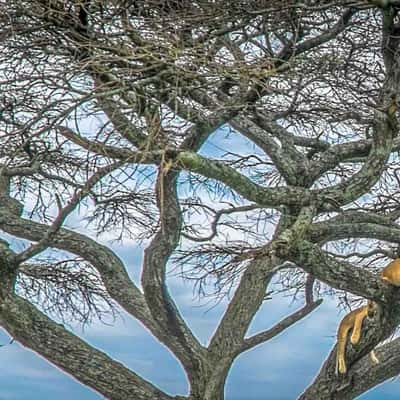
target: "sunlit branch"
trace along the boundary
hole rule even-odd
[[[288,187],[268,188],[260,186],[253,182],[248,178],[238,172],[234,169],[226,165],[221,162],[209,159],[197,154],[189,152],[180,152],[177,157],[177,166],[182,168],[222,182],[226,184],[235,190],[245,198],[250,201],[254,201],[262,206],[277,208],[283,204],[308,204],[311,197],[310,192],[298,187]]]

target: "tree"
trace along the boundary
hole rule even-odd
[[[374,1],[236,2],[205,1],[177,1],[14,0],[1,2],[0,230],[28,244],[17,250],[4,239],[1,243],[0,324],[12,337],[109,399],[170,399],[174,398],[62,327],[54,318],[75,318],[85,323],[118,305],[139,321],[177,357],[186,372],[190,388],[189,400],[223,400],[224,381],[236,356],[270,339],[316,309],[325,295],[335,295],[350,305],[364,298],[376,301],[381,312],[364,322],[361,340],[357,346],[347,345],[348,372],[344,377],[335,375],[335,347],[301,399],[351,399],[400,372],[400,338],[377,347],[378,365],[369,362],[368,352],[393,333],[400,321],[397,290],[381,281],[376,271],[399,254],[399,147],[397,112],[399,88],[399,4],[398,0]],[[230,302],[207,347],[202,346],[186,324],[169,293],[166,281],[168,268],[178,268],[183,278],[194,279],[201,295],[231,296]],[[145,244],[141,288],[129,278],[122,259],[92,236],[67,228],[66,218],[79,211],[95,234],[110,233],[114,239],[134,238]],[[246,337],[251,321],[266,298],[274,294],[275,285],[304,294],[305,306],[267,331]],[[214,132],[223,129],[233,139],[241,135],[253,146],[251,151],[232,148],[215,156],[203,146]]]

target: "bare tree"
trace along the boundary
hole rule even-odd
[[[400,372],[400,343],[398,338],[376,348],[379,364],[370,363],[368,352],[393,334],[400,321],[397,290],[381,281],[376,271],[398,255],[400,236],[398,104],[399,86],[400,1],[352,1],[195,1],[1,0],[0,4],[1,38],[0,67],[0,230],[29,245],[10,246],[5,240],[0,243],[0,325],[18,341],[109,399],[169,399],[174,398],[56,323],[55,316],[87,322],[118,305],[139,321],[178,358],[188,376],[190,400],[223,400],[225,379],[236,357],[282,332],[318,307],[324,295],[334,295],[349,306],[363,298],[377,301],[381,312],[364,322],[361,341],[357,346],[347,345],[348,372],[344,377],[335,375],[335,347],[301,399],[351,399]],[[183,279],[193,279],[201,295],[222,296],[230,292],[231,301],[207,346],[202,345],[190,330],[169,293],[165,278],[169,270],[179,271]],[[248,327],[265,299],[278,291],[291,289],[304,296],[305,306],[267,330],[248,336]],[[122,241],[130,236],[145,245],[140,288],[129,278],[123,261],[95,238],[104,233]],[[232,140],[242,137],[248,145],[209,153],[203,146],[214,132],[223,131]],[[65,221],[71,214],[85,219],[92,236],[67,228]]]

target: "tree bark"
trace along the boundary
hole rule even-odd
[[[2,299],[0,306],[0,318],[1,324],[8,332],[14,338],[24,346],[36,352],[74,377],[84,384],[92,388],[110,400],[172,400],[173,398],[162,392],[153,385],[128,369],[102,352],[89,345],[75,335],[66,330],[63,326],[54,322],[38,310],[26,300],[14,295]]]

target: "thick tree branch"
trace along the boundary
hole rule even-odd
[[[247,200],[256,202],[261,206],[276,208],[283,204],[300,206],[309,204],[311,197],[310,192],[299,187],[289,187],[267,188],[258,185],[232,168],[220,162],[203,157],[195,153],[187,152],[180,152],[177,157],[177,166],[192,172],[198,173],[204,176],[221,181],[235,190]]]
[[[316,179],[320,177],[325,173],[333,169],[343,162],[349,162],[353,159],[361,160],[367,158],[372,148],[372,140],[368,139],[366,140],[361,140],[352,142],[348,142],[326,147],[324,152],[320,153],[317,159],[310,161],[310,174]],[[400,136],[393,139],[392,152],[396,152],[400,150]]]
[[[318,242],[320,243],[350,238],[370,238],[382,240],[395,243],[400,243],[400,226],[387,226],[371,223],[351,223],[349,220],[349,223],[335,224],[325,223],[327,224],[318,224],[317,226],[313,226],[310,230],[310,240],[313,242]]]
[[[293,56],[301,54],[311,49],[311,48],[315,48],[337,37],[340,33],[344,31],[350,22],[352,17],[356,14],[357,10],[353,8],[346,9],[333,27],[320,35],[310,39],[308,39],[295,45],[293,49],[289,48],[284,50],[284,54],[279,55],[282,56],[286,56],[286,54],[290,54],[290,56]]]
[[[182,219],[176,186],[177,173],[172,171],[168,172],[161,166],[158,175],[157,185],[158,203],[160,211],[161,227],[149,245],[145,250],[143,263],[142,284],[146,301],[163,337],[163,341],[171,343],[177,355],[184,365],[190,380],[201,372],[201,362],[204,356],[204,349],[193,335],[182,318],[174,302],[170,296],[166,284],[166,266],[171,255],[178,245],[182,223]]]
[[[137,148],[144,148],[149,138],[142,130],[137,128],[135,124],[135,121],[126,116],[121,109],[121,105],[109,98],[106,93],[103,96],[102,93],[106,88],[113,87],[113,85],[121,85],[117,78],[110,74],[104,73],[99,73],[99,71],[95,70],[89,65],[89,73],[94,74],[95,89],[98,93],[96,98],[99,105],[120,135],[126,139]],[[136,105],[140,100],[136,98],[131,100],[131,103]]]
[[[185,366],[190,375],[200,372],[199,365],[192,365],[201,358],[202,350],[201,346],[193,336],[180,316],[167,292],[161,293],[162,299],[155,299],[158,293],[151,291],[154,278],[146,279],[147,291],[150,307],[142,293],[130,279],[120,259],[108,248],[99,244],[86,236],[61,228],[54,237],[50,238],[49,245],[78,255],[89,262],[98,270],[109,295],[129,313],[140,320],[158,339],[171,349]],[[0,212],[0,228],[8,233],[30,240],[39,240],[47,231],[47,226],[42,224],[16,217],[6,212]],[[153,246],[148,248],[145,263],[151,268],[156,268],[156,276],[159,272],[159,263],[167,260],[168,256],[163,260],[157,259],[155,249],[160,249],[165,242],[158,243],[157,236]],[[164,314],[155,308],[155,304],[159,305],[164,302]],[[165,268],[165,264],[161,264],[161,268]],[[150,311],[152,307],[154,314]],[[165,321],[163,317],[169,318]],[[180,331],[182,335],[177,335]],[[169,240],[166,236],[165,240]]]
[[[346,359],[348,366],[348,370],[346,375],[336,375],[336,346],[333,348],[315,380],[298,399],[301,400],[313,400],[317,398],[320,400],[349,400],[354,398],[357,394],[361,394],[369,388],[383,381],[399,370],[398,357],[388,354],[391,351],[398,346],[388,346],[386,351],[377,351],[376,354],[380,363],[375,366],[369,355],[370,351],[374,349],[377,344],[391,335],[400,321],[398,309],[398,305],[392,304],[383,308],[372,318],[366,318],[363,323],[362,334],[360,342],[354,346],[348,341],[346,348]],[[383,361],[389,361],[388,365],[386,370],[386,363]],[[371,378],[371,386],[367,379]],[[394,363],[389,360],[395,358]]]
[[[266,133],[259,132],[260,128],[266,132],[275,137],[281,142],[281,147],[286,150],[285,154],[287,153],[296,165],[302,171],[307,169],[309,161],[305,155],[299,151],[296,147],[299,143],[299,138],[297,138],[285,128],[273,119],[267,118],[259,113],[258,112],[254,118],[249,117],[259,128],[254,134],[255,138],[260,137],[261,141],[266,135]],[[321,145],[322,141],[315,140],[307,142],[310,144],[317,145]]]
[[[318,230],[324,225],[337,225],[349,223],[367,223],[376,224],[384,226],[396,228],[398,225],[393,222],[393,217],[390,213],[388,214],[384,214],[372,211],[359,211],[350,209],[348,210],[344,210],[332,217],[322,222],[314,222],[310,228],[310,232],[315,229]]]
[[[361,268],[357,268],[345,261],[339,261],[335,258],[330,256],[318,246],[304,240],[299,240],[292,249],[289,256],[291,261],[295,263],[301,268],[311,274],[317,279],[322,281],[332,287],[343,290],[376,301],[386,303],[392,301],[395,294],[395,289],[389,287],[380,280],[379,276]]]
[[[376,123],[374,143],[367,160],[360,171],[347,180],[331,187],[324,189],[316,190],[316,194],[320,197],[328,199],[339,205],[343,205],[355,200],[363,194],[378,181],[385,166],[388,158],[392,150],[393,130],[389,115],[378,111],[376,118]]]
[[[33,350],[66,372],[74,376],[77,380],[99,392],[107,398],[114,400],[138,399],[143,400],[171,400],[172,398],[145,380],[105,354],[89,345],[75,335],[69,332],[61,325],[54,322],[38,310],[27,301],[17,296],[1,299],[0,312],[0,322],[10,335],[23,345]]]
[[[282,233],[278,231],[275,238],[262,249],[259,256],[254,258],[248,265],[241,278],[238,286],[233,297],[226,310],[223,317],[212,338],[208,349],[217,359],[231,355],[235,356],[241,352],[246,345],[244,341],[245,335],[252,320],[262,303],[265,297],[265,293],[269,283],[273,276],[277,271],[285,266],[276,255],[282,243],[287,241],[289,243],[294,240],[296,235],[301,235],[308,225],[312,217],[312,209],[304,208],[290,228],[290,234],[288,234],[289,229],[283,230]],[[229,340],[225,339],[229,336]]]
[[[399,91],[400,80],[399,67],[399,43],[396,37],[397,33],[394,23],[395,13],[390,8],[383,10],[382,17],[382,51],[386,72],[386,77],[381,90],[379,103],[375,106],[372,130],[373,134],[371,150],[366,161],[360,171],[347,180],[327,189],[323,189],[316,192],[333,200],[340,205],[345,204],[356,199],[363,194],[377,182],[386,166],[386,162],[392,150],[393,140],[394,136],[398,133],[397,115],[397,95]]]
[[[69,230],[64,228],[60,228],[54,237],[50,238],[49,246],[70,252],[77,255],[91,263],[98,271],[107,290],[111,297],[126,310],[141,321],[154,332],[154,327],[151,315],[142,293],[130,279],[121,260],[108,248],[100,244],[86,236]],[[47,225],[39,223],[18,217],[11,213],[0,209],[0,228],[7,233],[29,240],[38,241],[45,235],[48,229]]]
[[[238,116],[229,123],[237,130],[262,148],[271,159],[288,184],[291,185],[300,186],[299,181],[308,175],[306,173],[308,160],[299,152],[296,149],[290,135],[288,135],[285,129],[274,122],[262,120],[262,125],[256,123],[249,119],[242,116]],[[279,146],[273,136],[275,136],[282,143]]]
[[[225,313],[210,342],[208,349],[212,353],[215,360],[222,359],[228,356],[233,357],[237,355],[242,349],[244,337],[251,321],[264,300],[267,287],[276,271],[274,268],[277,266],[269,257],[256,259],[249,263],[243,275],[232,299]]]
[[[352,380],[352,384],[345,387],[340,391],[340,400],[349,400],[353,399],[359,395],[391,378],[392,378],[400,374],[400,339],[398,338],[374,349],[375,354],[379,362],[378,364],[372,363],[369,355],[366,355],[353,364],[351,371]]]

